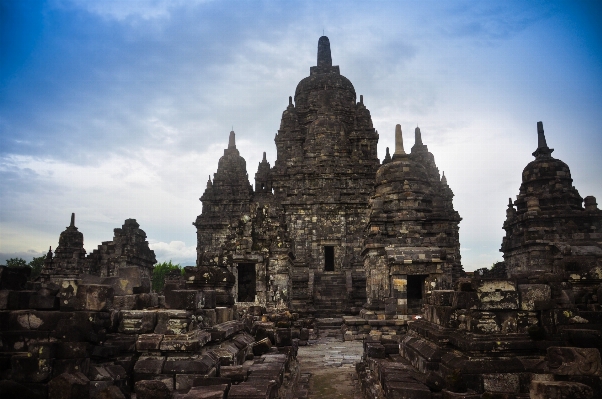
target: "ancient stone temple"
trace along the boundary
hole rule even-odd
[[[582,279],[602,279],[602,247],[600,243],[602,236],[602,211],[597,208],[596,199],[590,196],[583,200],[573,185],[569,167],[563,162],[550,156],[554,150],[547,146],[542,122],[537,123],[538,147],[532,155],[536,158],[526,166],[522,175],[522,183],[516,200],[508,205],[507,218],[504,224],[506,235],[503,240],[501,250],[504,254],[505,266],[509,277],[522,274],[561,274],[567,272],[574,274],[576,282]]]
[[[310,75],[300,81],[284,112],[275,138],[277,157],[273,167],[263,157],[255,176],[255,191],[250,185],[244,160],[236,149],[234,132],[230,133],[229,145],[219,162],[217,171],[201,198],[203,209],[194,224],[197,229],[197,264],[201,267],[222,267],[235,275],[234,294],[238,301],[280,307],[287,306],[298,311],[329,315],[356,312],[366,303],[366,279],[369,275],[370,305],[384,311],[385,299],[393,298],[401,304],[396,310],[404,314],[409,310],[403,303],[407,291],[400,284],[408,284],[415,311],[419,312],[424,285],[437,282],[441,287],[449,286],[453,278],[461,273],[458,233],[459,216],[451,204],[453,194],[436,168],[433,156],[422,143],[419,128],[416,133],[417,140],[410,155],[396,153],[390,163],[386,158],[382,166],[377,156],[378,135],[361,95],[358,103],[354,86],[332,63],[329,39],[324,36],[319,39],[317,65],[310,68]],[[411,163],[413,172],[405,171]]]

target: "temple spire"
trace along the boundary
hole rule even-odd
[[[72,213],[71,217],[70,226],[68,227],[75,227],[74,220],[75,222],[75,215],[76,214]]]
[[[531,154],[537,158],[550,157],[550,154],[555,150],[548,148],[543,127],[543,123],[540,121],[537,122],[538,142],[538,147],[535,152]]]
[[[442,173],[441,183],[447,185],[447,181],[444,170]]]
[[[415,144],[422,145],[423,145],[422,141],[420,128],[417,126],[415,129]]]
[[[404,155],[406,154],[403,146],[403,141],[402,132],[400,124],[397,124],[395,128],[395,150],[394,155]]]
[[[235,132],[233,131],[231,131],[229,137],[228,149],[236,149],[235,140]]]
[[[267,162],[266,153],[267,152],[263,152],[263,157],[262,161],[265,162]]]
[[[546,141],[543,126],[543,124],[540,120],[537,124],[538,140],[538,148],[547,147],[547,145]]]
[[[317,68],[324,67],[332,67],[332,60],[331,56],[330,43],[328,37],[324,36],[319,38],[318,46],[317,61]]]
[[[383,165],[387,163],[391,162],[391,156],[389,151],[389,147],[386,147],[386,153],[384,159],[382,163]]]

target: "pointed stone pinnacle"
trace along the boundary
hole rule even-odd
[[[72,213],[71,217],[70,226],[68,227],[75,227],[74,223],[75,219],[75,215],[76,214]]]
[[[545,135],[543,127],[543,123],[540,121],[538,122],[537,122],[538,142],[538,148],[540,148],[547,147],[546,138],[545,140]]]
[[[233,131],[231,131],[229,137],[228,149],[236,149],[235,140],[235,132]]]
[[[547,144],[543,127],[543,123],[541,121],[537,122],[538,142],[538,146],[535,152],[531,154],[537,158],[550,157],[550,155],[554,150],[548,147]]]
[[[415,130],[415,144],[422,145],[423,145],[421,136],[421,132],[419,127],[416,127]]]
[[[447,184],[447,180],[444,172],[443,170],[442,175],[441,181],[443,184]]]
[[[319,38],[318,46],[317,63],[317,68],[324,67],[332,67],[332,60],[331,56],[330,43],[328,37],[323,36]]]
[[[397,124],[395,128],[395,151],[394,155],[401,155],[406,154],[404,149],[403,142],[402,132],[400,124]]]

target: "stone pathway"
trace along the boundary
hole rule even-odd
[[[361,360],[362,352],[362,343],[357,341],[346,342],[333,337],[324,337],[313,341],[307,346],[299,347],[297,356],[300,374],[296,398],[324,399],[328,398],[363,399],[357,378],[355,364]]]

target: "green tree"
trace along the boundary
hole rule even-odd
[[[179,271],[184,275],[184,271],[180,265],[181,264],[173,264],[171,260],[168,262],[164,262],[155,264],[153,271],[152,278],[152,287],[155,292],[159,292],[163,290],[165,283],[165,276],[170,272],[175,271]]]
[[[46,256],[44,255],[43,255],[39,257],[34,257],[32,261],[28,264],[32,269],[30,277],[31,280],[35,280],[40,274],[43,268]]]
[[[22,258],[18,257],[16,258],[11,258],[6,260],[6,265],[9,267],[24,267],[28,266],[26,261]]]

